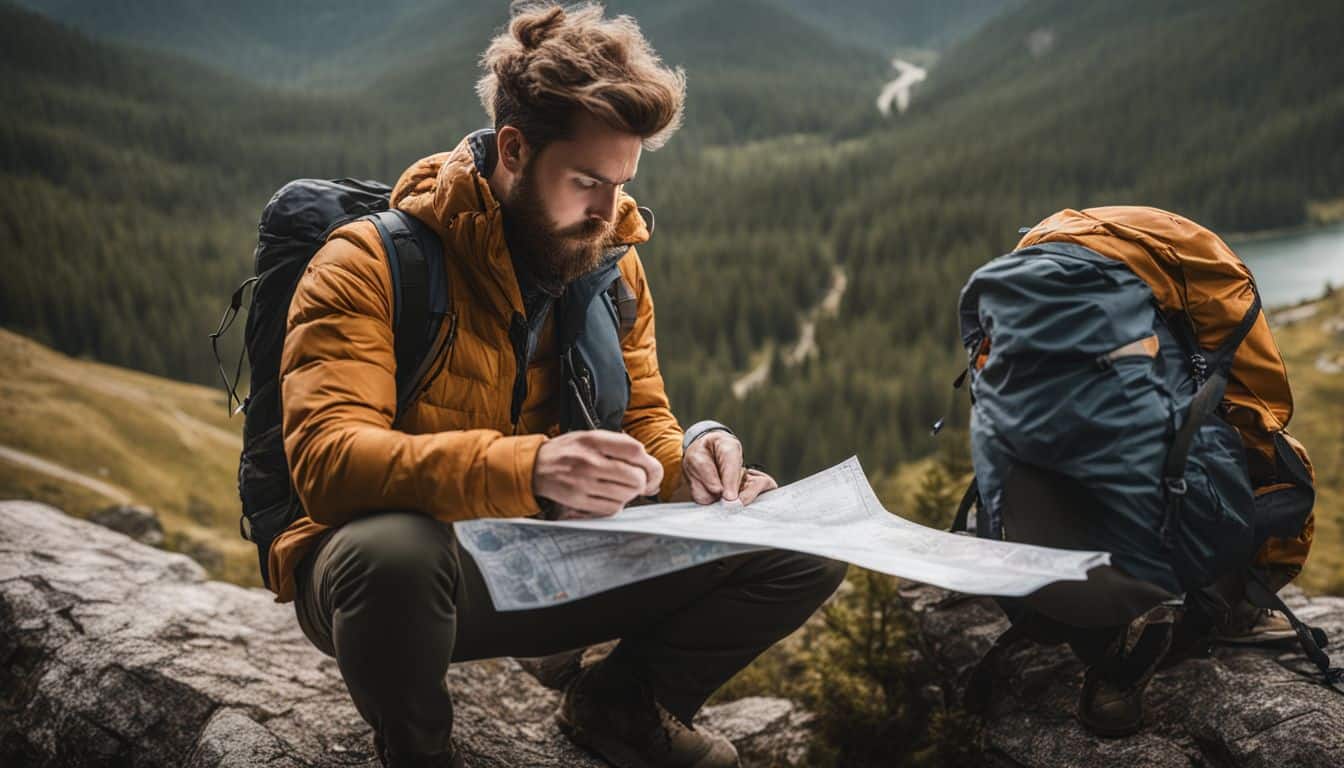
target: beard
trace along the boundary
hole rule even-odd
[[[503,203],[505,228],[510,248],[536,279],[553,288],[562,287],[596,267],[613,236],[615,225],[603,220],[588,219],[565,228],[557,227],[546,211],[533,168],[530,162],[523,170]]]

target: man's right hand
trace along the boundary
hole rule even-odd
[[[648,453],[639,441],[623,433],[605,430],[591,430],[567,433],[543,442],[536,455],[533,472],[533,491],[536,496],[551,500],[565,509],[564,517],[605,517],[614,514],[637,497],[658,493],[663,477],[663,466]]]

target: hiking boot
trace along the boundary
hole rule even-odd
[[[736,749],[727,739],[717,734],[685,724],[654,700],[648,686],[612,659],[605,659],[592,666],[582,669],[566,688],[556,720],[559,727],[573,742],[596,753],[618,768],[737,768],[740,764]]]
[[[379,733],[375,732],[374,739],[375,751],[380,764],[384,768],[466,768],[460,751],[454,747],[447,752],[431,754],[403,753],[390,752]]]
[[[1283,641],[1296,639],[1296,632],[1286,617],[1276,611],[1256,608],[1246,603],[1229,613],[1224,621],[1219,624],[1215,637],[1218,642],[1242,645],[1259,645],[1279,643]]]
[[[1077,718],[1092,733],[1105,737],[1119,737],[1131,735],[1142,728],[1145,713],[1144,696],[1147,685],[1146,679],[1128,689],[1106,682],[1095,668],[1088,668],[1077,706]]]
[[[1077,705],[1077,718],[1090,732],[1103,737],[1118,737],[1130,735],[1141,729],[1145,714],[1144,697],[1148,684],[1172,646],[1173,626],[1171,621],[1147,621],[1140,619],[1119,636],[1104,661],[1088,667]]]

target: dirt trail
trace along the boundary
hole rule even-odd
[[[114,485],[97,479],[58,464],[17,449],[0,445],[0,461],[6,461],[69,483],[77,485],[106,497],[117,503],[128,504],[133,503],[133,498],[126,490]]]
[[[837,314],[849,280],[843,269],[837,266],[833,269],[831,286],[819,302],[800,316],[798,340],[782,352],[781,358],[786,367],[798,366],[809,357],[820,353],[816,338],[816,327],[820,318]],[[768,382],[771,370],[770,342],[758,351],[762,361],[732,382],[732,390],[735,398],[742,399],[752,390]]]

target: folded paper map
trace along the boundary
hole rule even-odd
[[[654,504],[627,508],[608,518],[553,522],[528,518],[475,520],[455,523],[458,539],[478,563],[497,610],[524,610],[559,604],[727,556],[762,548],[783,548],[842,560],[868,569],[965,593],[1020,597],[1058,580],[1084,580],[1089,569],[1111,562],[1108,553],[1056,549],[953,534],[914,523],[884,510],[855,457],[840,464],[768,493],[746,506],[736,502]]]

